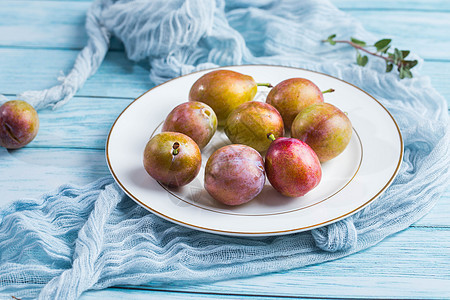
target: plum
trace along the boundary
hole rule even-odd
[[[280,137],[271,143],[265,157],[265,168],[267,175],[269,181],[274,188],[284,196],[293,197],[303,196],[318,185],[322,176],[322,171],[320,162],[314,151],[305,143],[297,139],[292,138]]]
[[[212,154],[206,163],[204,185],[208,193],[216,200],[227,205],[238,205],[246,203],[255,198],[263,189],[265,182],[265,178],[264,161],[259,152],[249,146],[236,144],[232,144],[220,148]]]
[[[148,174],[156,180],[170,187],[176,187],[185,185],[192,181],[199,173],[202,159],[200,150],[197,144],[189,137],[183,133],[173,132],[162,132],[151,138],[147,143],[144,150],[143,161],[144,167]]]
[[[208,73],[199,78],[192,86],[189,93],[189,101],[199,101],[208,104],[214,111],[218,119],[219,125],[224,125],[226,119],[231,112],[233,110],[242,103],[252,100],[255,96],[257,91],[257,84],[252,77],[241,73],[229,70],[217,70]]]
[[[201,102],[194,101],[192,102],[186,102],[177,106],[169,113],[164,122],[162,127],[162,131],[179,132],[187,135],[195,141],[201,150],[207,145],[215,133],[217,128],[217,118],[212,108],[206,104]]]
[[[307,143],[315,152],[322,163],[334,158],[344,151],[350,141],[352,134],[352,125],[347,115],[335,106],[329,103],[318,103],[310,106],[302,110],[295,118],[291,130],[291,136]]]
[[[12,100],[6,102],[0,106],[0,146],[10,149],[17,149],[23,147],[32,141],[37,135],[39,127],[39,118],[37,112],[31,105],[24,101],[20,100]]]
[[[319,88],[310,80],[303,78],[290,78],[279,83],[270,91],[266,99],[266,103],[269,103],[277,109],[283,118],[285,128],[290,129],[293,121],[297,114],[303,109],[312,104],[324,102],[323,94]]]
[[[228,117],[224,129],[226,134],[232,143],[239,144],[243,144],[251,147],[261,152],[267,150],[273,139],[284,135],[284,127],[282,118],[278,111],[272,106],[266,103],[255,101],[251,101],[242,104],[235,109]],[[268,138],[272,134],[271,139]]]

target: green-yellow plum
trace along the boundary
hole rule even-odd
[[[293,121],[297,114],[303,109],[314,103],[320,103],[324,102],[323,94],[316,84],[309,80],[304,78],[290,78],[279,83],[270,91],[266,99],[266,103],[269,103],[277,109],[281,115],[284,121],[284,125],[286,129],[290,129]]]
[[[199,174],[202,159],[200,150],[197,144],[191,138],[184,134],[176,132],[163,132],[154,136],[148,141],[144,150],[143,161],[144,167],[148,174],[156,180],[170,187],[176,187],[185,185],[191,182]]]
[[[232,111],[228,117],[224,129],[226,134],[232,143],[237,144],[243,144],[253,148],[260,152],[267,150],[273,139],[284,135],[284,127],[282,118],[278,111],[271,105],[263,102],[255,101],[251,101],[242,104]]]
[[[242,103],[253,100],[257,91],[257,84],[252,77],[241,73],[229,70],[216,70],[205,74],[196,81],[191,88],[189,94],[189,101],[199,101],[207,104],[213,109],[218,119],[218,124],[223,125],[231,112]]]
[[[315,151],[321,162],[325,162],[336,157],[344,151],[349,143],[352,135],[352,126],[351,122],[345,113],[335,106],[329,103],[318,103],[310,106],[302,110],[296,117],[293,122],[291,130],[291,136],[305,142]]]
[[[0,106],[0,146],[10,149],[17,149],[23,147],[32,141],[37,135],[39,127],[39,118],[37,112],[31,105],[24,101],[20,100],[12,100],[6,102]]]
[[[209,142],[215,133],[217,128],[217,118],[212,108],[206,104],[201,102],[193,101],[183,103],[177,106],[169,113],[164,122],[162,127],[162,131],[180,132],[185,134],[190,137],[196,142],[200,149],[204,148]]]

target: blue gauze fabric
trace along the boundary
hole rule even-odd
[[[150,80],[155,84],[198,70],[217,66],[247,64],[271,64],[300,67],[329,74],[356,85],[376,97],[396,118],[404,139],[404,158],[398,175],[389,189],[367,207],[342,221],[310,231],[282,236],[255,238],[238,238],[200,232],[170,223],[146,211],[122,193],[111,177],[102,178],[82,188],[68,184],[35,200],[19,200],[0,211],[0,293],[26,299],[36,297],[40,299],[75,299],[85,290],[100,289],[119,284],[140,284],[151,285],[201,283],[282,271],[332,260],[366,249],[392,234],[406,228],[427,213],[437,201],[449,182],[449,121],[445,99],[434,90],[428,79],[415,70],[413,79],[398,80],[398,75],[384,72],[384,62],[372,58],[364,69],[354,64],[354,50],[344,46],[323,44],[321,40],[334,32],[343,38],[356,37],[373,42],[379,38],[369,33],[354,19],[325,0],[285,1],[210,1],[192,0],[156,1],[132,0],[114,1],[94,1],[88,13],[86,24],[89,40],[86,47],[80,52],[73,69],[58,86],[42,91],[31,91],[18,95],[39,109],[58,106],[71,98],[100,65],[108,49],[110,37],[114,35],[123,42],[128,57],[135,62],[147,60],[150,67]]]

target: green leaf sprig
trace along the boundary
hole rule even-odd
[[[325,40],[322,42],[327,42],[334,46],[338,43],[345,43],[350,45],[356,49],[356,63],[361,66],[365,66],[368,61],[368,56],[361,53],[364,52],[371,55],[385,60],[386,64],[386,72],[391,72],[396,65],[400,79],[407,78],[412,78],[413,76],[410,70],[419,62],[416,60],[406,60],[405,58],[409,55],[410,51],[408,50],[400,50],[395,47],[393,52],[387,52],[391,47],[391,39],[382,39],[371,45],[367,45],[367,43],[361,40],[351,37],[350,40],[336,40],[336,34],[332,34]],[[367,50],[374,47],[375,51]]]

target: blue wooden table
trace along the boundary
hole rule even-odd
[[[237,280],[224,281],[206,285],[153,287],[145,286],[112,287],[101,291],[87,291],[80,299],[263,299],[290,298],[317,299],[321,298],[358,299],[375,298],[450,299],[450,189],[449,185],[447,191],[429,214],[406,230],[392,236],[372,248],[345,258],[288,272]],[[0,206],[21,198],[30,197],[34,198],[64,183],[86,184],[102,176],[109,174],[104,155],[105,141],[109,130],[116,117],[133,99],[152,87],[148,79],[148,71],[143,67],[128,60],[119,42],[115,41],[102,66],[69,103],[55,111],[43,110],[39,112],[41,125],[37,138],[25,148],[17,151],[0,150]],[[0,92],[12,100],[17,93],[33,89],[41,90],[56,84],[58,73],[70,70],[79,51],[85,44],[87,39],[84,29],[85,14],[91,1],[47,0],[0,0]],[[421,73],[430,77],[435,88],[450,102],[450,0],[382,0],[376,1],[334,0],[335,5],[361,21],[367,29],[382,38],[390,37],[397,48],[412,50],[425,60],[421,65]]]

